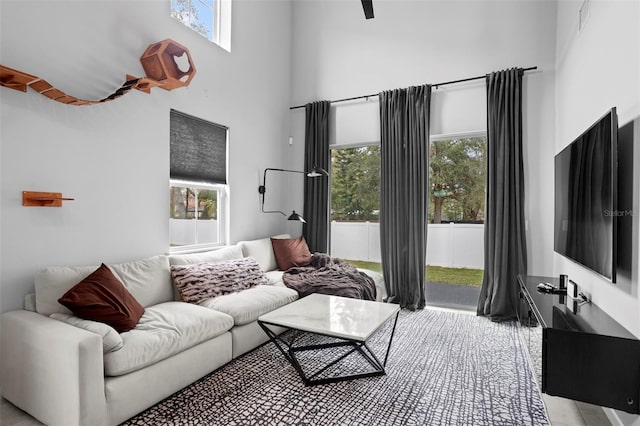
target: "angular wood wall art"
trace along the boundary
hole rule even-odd
[[[169,39],[150,45],[141,57],[141,63],[148,77],[153,79],[161,83],[160,87],[166,90],[171,90],[175,88],[182,87],[189,85],[196,72],[189,52],[187,48],[170,39]],[[186,69],[184,70],[180,69],[181,64]],[[179,64],[178,60],[184,63]]]
[[[148,76],[139,78],[127,74],[125,83],[112,94],[100,100],[84,100],[68,95],[57,89],[43,79],[0,64],[0,86],[26,92],[28,87],[51,99],[65,104],[78,106],[85,105],[91,105],[110,101],[130,92],[131,88],[149,94],[152,87],[160,87],[166,90],[172,90],[176,88],[188,86],[192,80],[196,72],[189,50],[184,46],[170,39],[150,45],[141,57],[141,63]]]

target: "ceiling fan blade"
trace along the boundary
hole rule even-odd
[[[366,19],[370,19],[374,18],[374,14],[372,0],[361,0],[365,16]]]

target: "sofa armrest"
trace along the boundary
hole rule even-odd
[[[383,274],[379,272],[368,269],[361,268],[357,268],[359,271],[364,273],[373,279],[374,283],[376,287],[376,301],[381,302],[386,301],[387,297],[386,289]]]
[[[0,316],[0,346],[2,350],[0,361],[0,388],[4,397],[15,405],[47,425],[104,425],[106,417],[106,406],[104,392],[104,376],[102,338],[98,335],[30,311],[21,310],[6,312]]]

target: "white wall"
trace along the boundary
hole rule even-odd
[[[608,1],[592,0],[590,13],[583,30],[578,30],[578,15],[581,1],[562,1],[558,4],[556,60],[557,64],[556,103],[557,116],[556,153],[562,149],[613,106],[617,107],[619,124],[623,125],[640,116],[640,1]],[[554,261],[555,274],[565,273],[589,293],[593,301],[634,334],[640,337],[640,302],[638,298],[638,268],[640,257],[636,244],[634,256],[633,275],[631,283],[612,284],[598,275],[556,254]],[[639,137],[635,135],[634,238],[637,242],[639,233],[638,220],[639,174],[640,154]],[[613,415],[624,424],[640,424],[640,417],[607,409],[608,414]]]
[[[155,88],[150,95],[135,91],[115,101],[100,105],[77,107],[56,103],[30,90],[26,93],[0,88],[1,145],[0,310],[21,308],[23,296],[33,288],[33,274],[43,266],[113,263],[164,253],[168,250],[169,109],[173,108],[230,127],[229,174],[231,209],[231,242],[289,231],[281,216],[260,214],[258,187],[264,167],[284,167],[287,163],[287,141],[289,132],[291,7],[289,0],[259,1],[233,0],[232,52],[221,49],[169,17],[169,1],[1,1],[0,6],[0,64],[39,76],[71,95],[87,99],[101,99],[123,84],[126,74],[141,76],[145,73],[138,59],[150,43],[170,38],[188,47],[198,71],[190,86],[169,92]],[[22,190],[56,191],[76,199],[59,208],[29,208],[20,206]]]
[[[617,107],[619,124],[622,125],[640,116],[640,3],[636,1],[592,1],[589,17],[582,32],[578,32],[578,13],[581,1],[559,1],[558,13],[556,107],[557,111],[556,152],[560,151],[612,107]],[[591,294],[594,302],[605,310],[618,321],[636,335],[640,336],[640,303],[637,296],[638,276],[634,280],[635,289],[611,284],[599,276],[555,254],[554,267],[556,274],[565,273]],[[635,252],[636,270],[640,253]],[[640,149],[636,143],[635,151]]]
[[[553,164],[555,120],[554,88],[556,3],[549,1],[420,1],[378,0],[374,2],[375,19],[365,21],[360,2],[344,1],[298,0],[293,3],[293,25],[292,106],[323,99],[332,100],[372,94],[385,90],[428,83],[432,84],[481,75],[506,68],[538,66],[538,70],[524,75],[524,130],[529,274],[550,275],[553,271],[553,175],[549,173]],[[484,81],[442,87],[432,93],[432,134],[455,133],[482,130],[486,128],[486,98]],[[370,99],[333,104],[331,143],[344,145],[379,141],[378,97]],[[304,108],[291,113],[293,143],[291,159],[303,158]]]

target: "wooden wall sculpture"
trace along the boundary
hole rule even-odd
[[[140,60],[147,76],[138,78],[127,74],[124,84],[109,96],[97,101],[84,100],[68,95],[57,89],[45,80],[33,75],[1,65],[0,66],[0,85],[12,89],[26,92],[28,87],[51,99],[65,104],[78,106],[99,104],[115,99],[135,89],[149,94],[152,87],[159,87],[166,90],[171,90],[189,85],[196,72],[189,50],[184,46],[170,39],[167,39],[149,46],[143,54]]]

